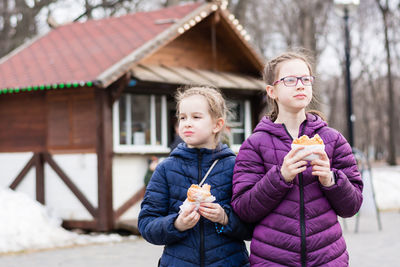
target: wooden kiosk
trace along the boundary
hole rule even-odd
[[[172,7],[150,12],[141,12],[118,17],[63,25],[38,38],[27,43],[0,60],[0,166],[4,171],[1,176],[1,184],[10,188],[30,192],[37,201],[56,210],[62,204],[68,215],[62,216],[65,228],[79,228],[98,231],[109,231],[120,227],[127,221],[136,220],[144,189],[142,178],[147,168],[148,155],[168,156],[174,132],[173,121],[175,109],[173,95],[179,86],[187,84],[209,84],[219,87],[230,101],[233,114],[230,120],[230,139],[233,149],[237,151],[241,143],[251,132],[264,106],[263,84],[260,79],[263,63],[260,57],[249,44],[247,33],[225,6],[212,2],[201,4],[197,3]],[[89,155],[92,165],[79,166],[86,159],[84,155]],[[69,205],[75,200],[80,206]],[[14,166],[17,171],[8,171]],[[57,182],[58,188],[51,186]],[[79,216],[80,211],[87,215]]]

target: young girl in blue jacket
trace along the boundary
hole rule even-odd
[[[158,245],[165,245],[164,250],[158,266],[249,266],[247,249],[243,240],[251,238],[251,231],[246,227],[232,210],[230,203],[232,192],[232,179],[235,155],[227,146],[220,143],[219,138],[225,123],[227,111],[226,104],[220,92],[216,89],[208,87],[194,87],[184,90],[179,90],[176,97],[179,126],[179,134],[183,141],[170,155],[158,165],[147,187],[139,216],[139,231],[148,242]],[[201,203],[198,209],[194,205],[180,213],[180,207],[187,197],[187,190],[193,184],[199,184],[216,159],[219,160],[204,181],[211,186],[211,193],[216,199],[214,203]]]

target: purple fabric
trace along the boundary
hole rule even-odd
[[[251,254],[250,258],[251,266],[301,266],[300,194],[299,177],[297,176],[292,184],[286,183],[280,173],[280,169],[285,155],[289,152],[292,139],[282,124],[276,124],[264,117],[257,126],[253,134],[244,142],[236,159],[234,171],[232,204],[233,208],[242,220],[256,224],[251,244]],[[358,211],[362,202],[362,190],[363,184],[350,146],[342,135],[337,131],[331,128],[319,117],[308,113],[307,118],[300,128],[300,133],[311,137],[318,133],[324,141],[326,152],[330,160],[331,168],[335,177],[336,184],[331,187],[327,188],[320,184],[317,177],[312,175],[310,164],[302,174],[303,177],[307,266],[348,266],[348,255],[345,242],[337,216],[348,217],[355,215]]]

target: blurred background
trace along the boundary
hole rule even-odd
[[[338,3],[344,1],[322,0],[306,0],[302,1],[288,0],[230,0],[228,7],[251,37],[249,41],[266,60],[292,47],[303,47],[311,51],[315,57],[320,104],[328,119],[330,125],[345,134],[349,138],[348,119],[350,115],[354,125],[354,146],[366,153],[371,160],[385,161],[392,165],[396,164],[400,148],[399,140],[400,136],[399,125],[399,106],[395,104],[400,100],[399,86],[400,36],[399,28],[400,0],[364,0],[349,8],[347,21],[349,32],[348,41],[345,35],[344,7]],[[9,0],[0,0],[0,57],[5,55],[31,38],[45,33],[55,26],[75,21],[82,21],[120,15],[140,11],[147,11],[194,1],[164,0],[27,0],[23,1]],[[349,46],[349,57],[351,61],[352,115],[348,114],[347,103],[346,66],[346,40]]]

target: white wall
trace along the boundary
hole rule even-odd
[[[143,180],[147,167],[147,156],[133,156],[123,155],[121,156],[115,156],[113,160],[113,206],[115,211],[118,208],[143,186]],[[45,174],[45,196],[46,206],[49,210],[62,219],[85,220],[91,220],[92,216],[69,189],[51,167],[46,163],[44,168]],[[97,208],[98,195],[97,178],[97,158],[96,154],[67,154],[65,155],[54,155],[52,156],[55,161],[85,196],[94,207]],[[32,153],[0,153],[0,187],[8,187],[33,155]],[[25,193],[35,200],[35,167],[33,167],[16,189],[16,191]],[[127,211],[121,218],[124,219],[132,219],[137,218],[140,208],[140,202]]]
[[[45,182],[45,197],[46,207],[54,214],[64,219],[91,220],[92,216],[90,214],[49,165],[46,163],[44,168]],[[97,208],[97,158],[96,154],[70,154],[66,155],[52,155],[54,160],[86,197],[93,206]],[[33,155],[32,153],[0,153],[0,186],[4,187],[8,187]],[[35,167],[33,167],[18,186],[16,191],[25,193],[34,199],[36,198],[35,193]]]
[[[114,197],[113,205],[115,211],[122,205],[130,198],[139,190],[141,189],[144,184],[144,176],[147,170],[148,164],[148,156],[134,155],[121,155],[113,157],[113,199]],[[121,216],[120,220],[121,219],[132,219],[137,218],[140,210],[140,201]]]

